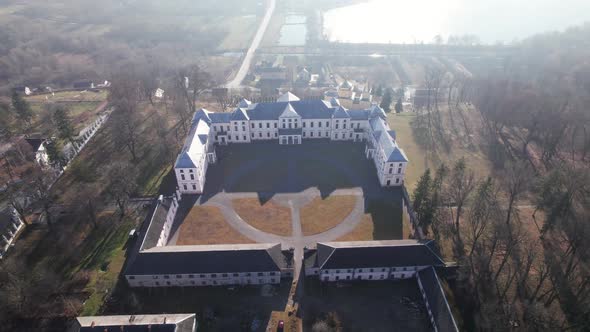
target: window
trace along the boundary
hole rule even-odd
[[[211,278],[212,277],[214,278],[218,276],[215,274],[211,274]]]
[[[263,274],[264,273],[260,272],[256,275],[261,276],[263,276]]]
[[[340,270],[336,270],[336,273],[340,273]]]
[[[255,124],[253,122],[251,125],[251,128],[255,129],[253,128],[255,128]]]
[[[303,137],[306,137],[306,132],[303,132],[302,136],[303,134]]]
[[[192,185],[193,190],[196,190],[197,189],[195,184]]]
[[[235,138],[238,142],[239,140],[239,136],[237,135],[235,135]]]
[[[302,127],[305,128],[306,128],[306,123],[304,120],[302,123]]]
[[[360,129],[360,123],[357,123],[357,129]]]
[[[399,178],[396,178],[396,184],[399,184],[400,180]]]
[[[155,275],[154,274],[153,279],[158,279],[159,277]]]
[[[252,131],[251,136],[253,139],[255,135]]]
[[[292,119],[288,119],[288,122],[291,123],[292,121]]]
[[[346,123],[343,124],[343,129],[346,129]]]
[[[247,140],[247,136],[244,135],[243,137],[245,141]]]
[[[335,280],[339,280],[339,276],[337,276],[336,275]]]
[[[267,132],[267,137],[271,138],[270,137],[270,132]]]
[[[202,281],[201,285],[202,283],[202,285],[206,285],[206,281]]]
[[[321,128],[322,127],[322,123],[320,120],[318,123],[318,127]]]
[[[382,272],[385,272],[387,270],[384,268],[383,267]]]
[[[195,276],[191,274],[190,273],[189,278],[193,279],[194,277]]]
[[[225,273],[224,274],[223,272],[222,277],[226,277],[229,275]]]
[[[392,168],[389,168],[389,174],[392,174],[393,170]]]
[[[177,280],[178,279],[181,279],[182,277],[182,275],[176,275]]]
[[[402,168],[398,168],[398,174],[400,174],[402,170]]]
[[[338,139],[339,137],[338,133],[335,134],[335,139]]]
[[[189,173],[193,173],[194,171],[195,170],[191,169],[190,168]]]
[[[337,122],[335,125],[335,129],[339,129],[339,125]]]
[[[259,137],[262,137],[262,133],[260,131],[259,133]]]
[[[185,180],[185,175],[183,174],[181,174],[181,180]]]
[[[202,278],[205,278],[205,274],[200,274],[201,279]]]
[[[130,281],[131,280],[134,280],[135,278],[135,276],[129,276]]]
[[[195,281],[191,281],[191,284],[194,285],[195,285]]]
[[[215,126],[213,126],[214,130],[217,131],[217,127]]]
[[[159,282],[155,282],[155,285],[158,286],[160,285]]]
[[[244,126],[242,126],[242,131],[246,131],[246,127]]]
[[[329,127],[329,121],[326,121],[326,127]]]
[[[310,127],[313,128],[314,127],[314,123],[312,120],[310,123]]]
[[[267,121],[266,126],[267,129],[270,128],[270,122],[269,124]]]
[[[369,279],[373,279],[373,276],[371,275],[369,275]]]
[[[183,188],[184,190],[188,190],[186,183],[185,185],[184,183]]]
[[[164,279],[169,279],[169,277],[170,276],[166,275],[165,274]]]
[[[242,125],[245,125],[245,122],[243,120]]]
[[[182,169],[181,168],[180,173],[184,173],[184,170]]]
[[[349,138],[352,138],[353,134],[351,132],[349,135]]]
[[[328,137],[329,137],[329,132],[327,131],[325,136]]]
[[[233,273],[234,278],[235,277],[238,277],[238,273]]]
[[[194,174],[190,174],[191,181],[192,180],[194,180]]]
[[[374,268],[373,270],[371,267],[370,272],[374,272]]]
[[[277,273],[274,272],[270,272],[270,275],[273,276]]]
[[[234,130],[237,131],[238,131],[238,127],[236,126],[234,126]]]
[[[310,136],[313,137],[314,135],[313,131],[312,133],[311,131]]]
[[[246,276],[249,276],[247,277],[251,276],[251,273],[248,272],[247,274],[246,272]]]

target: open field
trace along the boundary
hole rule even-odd
[[[324,232],[334,227],[342,222],[352,211],[357,197],[355,196],[330,196],[326,198],[316,198],[310,203],[301,209],[301,223],[303,235],[311,235]]]
[[[388,116],[388,122],[391,128],[396,131],[398,142],[400,146],[406,153],[410,161],[408,168],[406,172],[405,182],[409,192],[413,192],[414,188],[420,177],[428,167],[433,173],[442,161],[450,168],[460,158],[465,158],[470,169],[474,172],[476,176],[482,178],[488,176],[492,170],[492,166],[486,155],[477,147],[471,148],[454,141],[450,152],[440,152],[435,155],[419,145],[414,136],[411,123],[416,117],[416,113],[406,113],[396,114],[390,113]]]
[[[99,102],[103,101],[107,99],[108,94],[107,90],[99,90],[98,92],[90,91],[84,90],[86,91],[64,91],[46,94],[33,95],[24,97],[29,103],[39,103],[62,102],[82,102],[84,101],[89,102]]]
[[[292,232],[291,218],[290,209],[279,205],[271,200],[266,202],[263,205],[257,198],[246,198],[242,199],[236,199],[232,201],[233,208],[240,217],[249,224],[254,227],[265,232],[283,236],[290,236]]]
[[[253,243],[255,242],[243,236],[228,225],[219,208],[210,206],[194,206],[184,220],[178,232],[179,236],[176,245],[195,245],[218,244],[240,244]]]

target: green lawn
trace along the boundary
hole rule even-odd
[[[125,260],[125,246],[129,232],[136,224],[128,218],[121,221],[112,221],[117,224],[110,228],[98,228],[93,231],[84,243],[87,244],[80,249],[84,252],[84,257],[78,266],[74,267],[72,272],[78,272],[84,270],[90,272],[90,279],[84,290],[90,294],[89,298],[85,301],[81,315],[95,315],[99,312],[104,300],[110,292],[114,289]]]

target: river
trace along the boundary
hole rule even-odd
[[[498,42],[509,43],[541,32],[561,30],[590,20],[590,0],[413,0],[409,1],[383,0],[370,0],[364,3],[333,9],[324,13],[324,33],[330,41],[338,41],[358,43],[431,43],[436,35],[441,35],[445,41],[449,35],[476,35],[482,43],[491,44]]]

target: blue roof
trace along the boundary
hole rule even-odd
[[[388,133],[392,139],[396,140],[396,134],[395,130],[389,130]]]
[[[352,120],[368,120],[369,116],[369,111],[365,110],[348,110],[348,114],[349,114]]]
[[[387,162],[408,162],[408,160],[405,154],[402,150],[397,147],[393,149],[388,158]]]
[[[232,113],[210,113],[209,116],[211,120],[212,123],[229,123],[232,115]]]
[[[231,114],[230,120],[233,121],[240,121],[249,120],[248,116],[243,108],[236,108]]]
[[[294,110],[304,119],[330,119],[334,111],[334,109],[330,107],[328,103],[320,100],[305,100],[303,101],[291,101],[290,103]],[[276,102],[272,103],[258,103],[251,109],[247,111],[251,120],[277,120],[287,106],[288,102]]]
[[[175,164],[175,168],[196,168],[196,166],[195,165],[190,157],[187,152],[183,152],[178,156]]]
[[[340,106],[341,107],[338,107],[334,113],[334,118],[350,118],[350,116],[347,111],[344,107]]]

